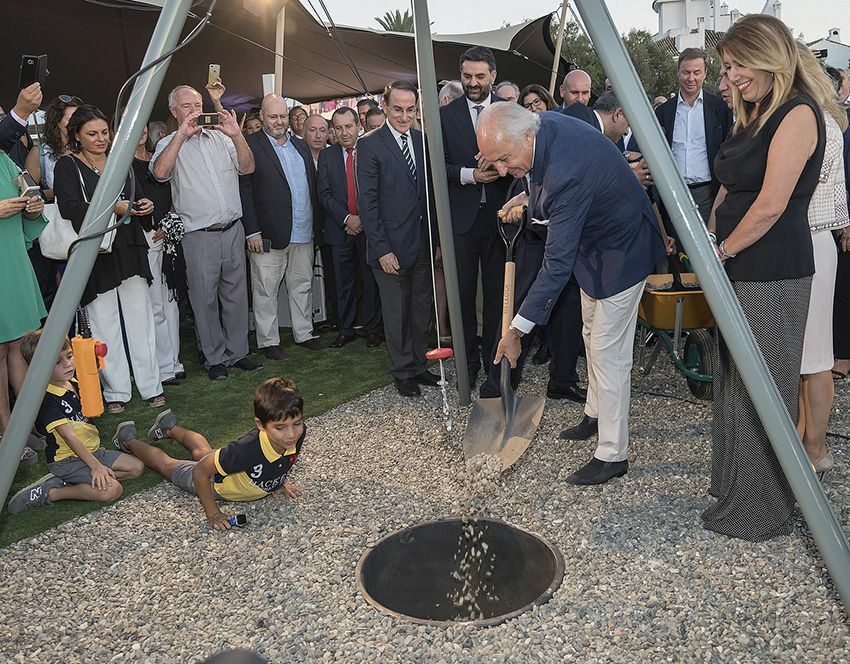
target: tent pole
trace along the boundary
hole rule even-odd
[[[686,251],[694,266],[704,293],[771,442],[773,448],[842,599],[845,609],[850,610],[850,546],[815,474],[761,353],[724,270],[717,259],[698,209],[675,166],[671,151],[661,131],[644,90],[612,19],[602,0],[575,0],[582,18],[595,44],[606,46],[595,51],[612,82],[650,168],[657,187]]]
[[[434,59],[427,0],[412,0],[415,29],[415,38],[418,78],[422,95],[421,104],[423,116],[428,133],[428,149],[432,173],[441,250],[455,362],[460,404],[465,407],[471,400],[459,291],[445,164],[445,156],[439,110]]]
[[[5,502],[28,436],[42,402],[48,382],[98,253],[100,242],[92,240],[80,243],[72,254],[50,312],[0,448],[0,506]],[[128,103],[125,117],[114,140],[105,168],[94,194],[83,224],[89,234],[105,230],[111,217],[111,202],[117,198],[123,187],[140,137],[149,117],[167,70],[169,60],[143,74],[136,80]],[[163,6],[143,62],[147,64],[159,57],[176,45],[186,20],[191,0],[171,0]]]
[[[569,4],[568,0],[563,0],[557,38],[556,42],[554,58],[549,85],[549,93],[554,99],[554,93],[558,71],[567,18],[568,8]]]
[[[283,73],[284,61],[283,56],[284,52],[285,26],[285,21],[286,3],[284,3],[276,17],[275,63],[274,68],[275,79],[274,82],[274,92],[282,97],[283,81]]]

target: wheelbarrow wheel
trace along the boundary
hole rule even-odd
[[[686,338],[684,349],[684,358],[686,366],[693,371],[708,376],[713,376],[713,353],[714,341],[710,331],[703,329],[699,329],[690,332]],[[701,381],[688,377],[687,381],[689,389],[694,396],[702,400],[712,401],[713,397],[713,383]]]

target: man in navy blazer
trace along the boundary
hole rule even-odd
[[[316,191],[316,171],[309,149],[304,142],[290,140],[287,133],[288,121],[286,101],[278,95],[269,93],[262,101],[261,110],[262,130],[248,136],[246,140],[254,156],[256,170],[250,175],[240,177],[240,193],[243,210],[243,221],[251,268],[253,307],[258,348],[271,360],[282,360],[288,356],[280,347],[278,315],[278,296],[281,283],[286,281],[293,334],[296,343],[311,350],[321,350],[321,344],[313,335],[312,312],[312,285],[314,254],[314,239],[319,244],[321,235],[321,212]]]
[[[664,254],[664,244],[648,199],[619,150],[600,132],[578,120],[553,112],[534,114],[517,105],[495,105],[483,114],[476,131],[482,154],[502,174],[530,178],[529,193],[511,199],[503,209],[509,221],[518,219],[515,206],[525,204],[531,221],[549,226],[543,265],[505,336],[499,341],[495,362],[505,355],[514,366],[521,350],[520,339],[537,325],[546,324],[561,293],[573,273],[581,289],[583,327],[588,369],[588,397],[582,422],[560,434],[564,439],[586,439],[598,432],[598,443],[593,459],[567,479],[572,484],[599,484],[627,473],[630,376],[637,311],[646,277]]]
[[[355,339],[354,325],[357,312],[357,281],[361,284],[362,325],[368,348],[380,345],[381,311],[377,285],[371,269],[366,260],[366,238],[358,212],[355,175],[357,155],[356,149],[360,124],[357,113],[353,108],[342,106],[333,113],[331,123],[338,142],[320,152],[318,159],[317,187],[319,200],[325,212],[324,239],[329,246],[336,280],[337,312],[339,331],[337,338],[330,344],[330,348],[341,348]]]
[[[679,93],[656,109],[656,116],[670,145],[679,171],[685,180],[706,224],[719,186],[714,171],[714,161],[721,145],[728,135],[733,124],[732,112],[720,97],[704,92],[702,88],[707,73],[707,54],[703,49],[687,48],[679,55],[678,66]],[[668,232],[675,237],[668,215],[662,206],[661,210]]]
[[[432,298],[431,261],[423,134],[413,127],[417,111],[418,91],[410,82],[396,81],[386,86],[381,104],[388,120],[383,126],[364,135],[357,143],[358,212],[366,233],[368,262],[372,267],[380,292],[386,342],[390,357],[390,370],[401,396],[414,397],[421,395],[419,385],[436,386],[440,379],[426,369],[426,356]],[[438,244],[436,230],[432,230],[434,245]]]
[[[491,362],[497,341],[500,318],[505,255],[504,246],[498,234],[496,213],[504,203],[510,179],[499,176],[494,169],[477,158],[478,150],[475,133],[477,118],[490,104],[503,101],[493,94],[492,87],[497,75],[495,59],[491,50],[477,45],[465,51],[460,58],[460,80],[465,94],[440,108],[452,224],[457,266],[458,281],[470,385],[474,386],[483,354],[486,365]],[[482,315],[482,353],[478,353],[476,300],[480,268],[483,306]]]

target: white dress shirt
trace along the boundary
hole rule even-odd
[[[485,99],[480,102],[475,102],[471,101],[466,97],[467,104],[474,129],[477,124],[477,118],[491,103],[491,97],[489,94]],[[467,167],[461,167],[460,172],[460,181],[462,185],[473,185],[477,184],[474,178],[473,172],[476,169]],[[474,106],[482,106],[480,113],[475,110]]]
[[[673,130],[672,152],[680,173],[688,184],[693,184],[711,181],[711,174],[708,160],[705,129],[703,92],[701,90],[692,107],[684,101],[680,93],[677,98],[677,105]]]
[[[405,134],[407,141],[407,146],[414,164],[414,171],[416,168],[416,162],[415,153],[413,145],[413,136],[409,130]],[[390,122],[386,122],[386,125],[389,129],[400,149],[403,151],[402,142],[401,138],[402,134],[395,129]]]

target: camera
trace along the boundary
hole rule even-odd
[[[32,198],[40,195],[40,188],[29,173],[24,169],[20,174],[12,178],[12,183],[16,185],[22,197]]]
[[[218,113],[203,113],[197,117],[196,122],[197,126],[212,126],[220,124],[220,119]]]

